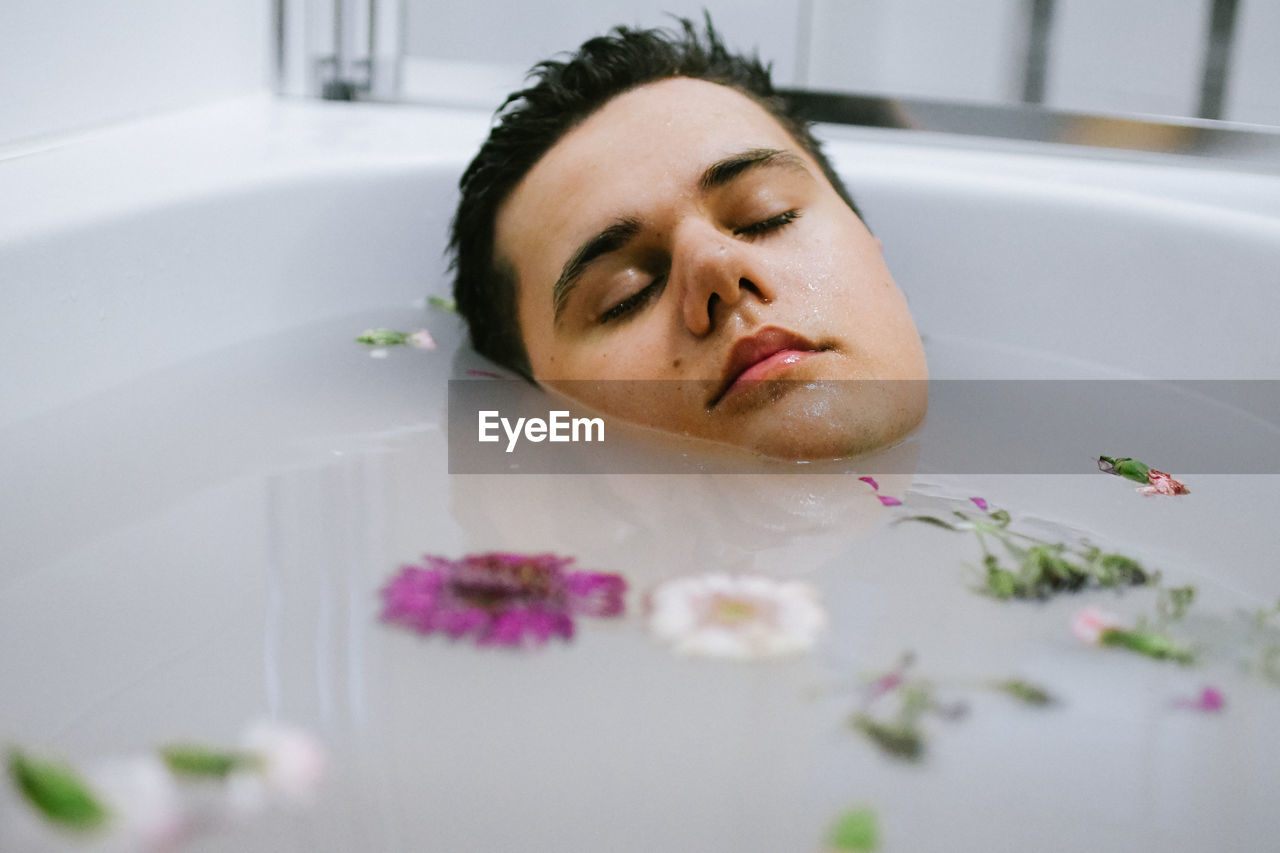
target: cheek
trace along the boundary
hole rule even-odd
[[[674,358],[669,332],[671,326],[670,307],[664,299],[651,306],[640,315],[586,343],[577,351],[575,363],[580,375],[586,378],[640,379],[668,379],[673,377],[672,366]]]
[[[885,264],[877,242],[859,223],[854,227],[835,229],[825,235],[821,252],[828,275],[843,284],[843,292],[848,298],[860,301],[868,299],[877,301],[887,292],[896,290],[891,274]]]

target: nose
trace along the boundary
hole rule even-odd
[[[687,328],[697,337],[707,336],[746,298],[753,297],[766,304],[773,297],[765,283],[764,270],[750,245],[704,221],[684,222],[676,235],[669,283],[677,286],[681,295],[683,320]]]

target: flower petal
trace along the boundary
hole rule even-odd
[[[1118,630],[1123,626],[1118,616],[1094,607],[1087,607],[1077,613],[1072,622],[1071,626],[1073,634],[1079,639],[1090,644],[1096,644],[1100,642],[1103,632],[1109,630]]]

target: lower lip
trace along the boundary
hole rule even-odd
[[[813,351],[787,350],[779,351],[752,365],[739,375],[727,390],[724,396],[728,396],[745,385],[752,383],[774,378],[788,370],[793,366],[819,353]]]

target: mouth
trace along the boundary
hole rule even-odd
[[[738,340],[731,349],[722,373],[722,381],[707,404],[707,409],[712,410],[728,397],[758,382],[774,378],[810,357],[827,349],[789,331],[775,327],[766,327],[749,336]]]

